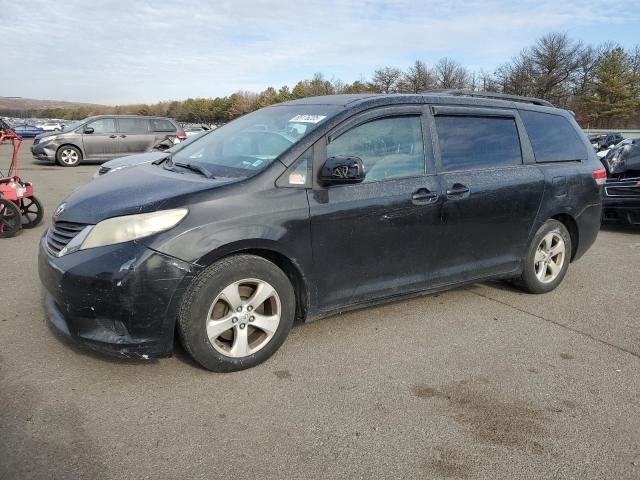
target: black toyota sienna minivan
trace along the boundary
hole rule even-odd
[[[407,95],[343,95],[308,98],[275,105],[247,114],[180,150],[152,162],[104,176],[73,192],[55,211],[51,226],[41,240],[39,273],[46,290],[45,303],[48,318],[59,331],[98,350],[126,357],[155,358],[171,355],[176,331],[188,353],[202,366],[213,371],[235,371],[262,363],[281,346],[296,318],[308,321],[351,309],[491,279],[508,279],[527,292],[545,294],[560,284],[571,262],[579,258],[595,242],[601,218],[601,187],[607,175],[571,114],[541,100],[458,91]]]

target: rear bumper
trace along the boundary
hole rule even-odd
[[[578,245],[576,250],[573,255],[573,260],[579,259],[595,242],[600,229],[602,210],[602,203],[596,203],[598,204],[589,205],[575,218],[578,231]]]
[[[39,262],[39,274],[46,291],[44,299],[45,311],[50,324],[62,334],[95,350],[115,356],[135,358],[157,358],[169,356],[172,352],[175,321],[183,291],[196,273],[192,265],[156,252],[134,242],[80,251],[58,258],[49,254],[43,241],[40,245]]]

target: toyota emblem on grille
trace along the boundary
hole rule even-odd
[[[56,218],[60,216],[65,209],[66,204],[64,203],[60,205],[59,205],[57,209],[55,211],[53,216]]]

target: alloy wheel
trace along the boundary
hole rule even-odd
[[[535,266],[535,274],[539,281],[543,283],[549,283],[554,281],[558,276],[562,270],[565,260],[565,253],[566,251],[564,239],[558,232],[549,232],[541,241],[536,251],[534,260]]]
[[[207,336],[213,347],[225,356],[237,358],[252,355],[264,347],[271,339],[278,328],[281,316],[281,304],[279,295],[273,286],[263,280],[248,278],[233,283],[224,288],[220,294],[215,298],[208,312],[206,323]]]
[[[79,159],[78,152],[72,149],[68,148],[62,151],[60,155],[60,159],[64,164],[69,165],[73,165],[77,163]]]

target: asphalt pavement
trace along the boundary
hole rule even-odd
[[[86,479],[249,478],[274,479],[339,478],[636,479],[640,477],[640,229],[609,228],[601,232],[594,247],[570,268],[563,284],[554,292],[539,296],[523,294],[503,283],[485,283],[379,307],[360,310],[295,327],[281,349],[267,362],[250,370],[228,374],[209,373],[196,366],[177,345],[174,357],[156,361],[116,360],[78,348],[53,333],[45,323],[37,270],[37,246],[53,210],[71,190],[89,181],[97,165],[64,168],[32,162],[26,142],[22,156],[22,176],[33,183],[46,211],[44,224],[10,239],[0,239],[0,479]],[[7,144],[0,149],[0,171],[7,164]]]

